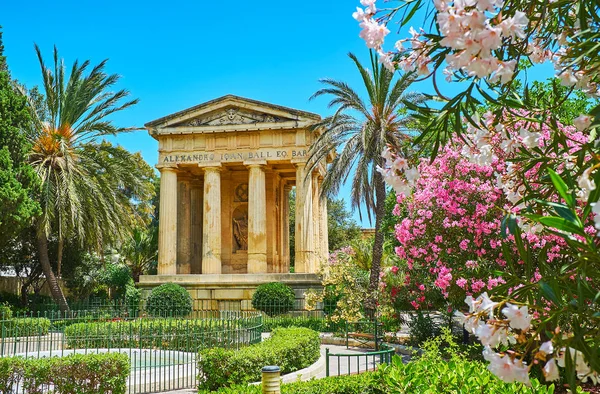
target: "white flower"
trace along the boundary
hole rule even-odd
[[[390,32],[385,25],[381,25],[374,20],[370,18],[364,20],[360,23],[360,27],[363,29],[359,35],[366,43],[367,47],[372,48],[379,48],[383,43],[386,35]]]
[[[586,362],[584,358],[583,353],[579,351],[572,348],[568,348],[572,362],[575,361],[575,367],[577,374],[580,379],[587,376],[592,372],[589,366]],[[565,349],[563,348],[557,359],[559,367],[565,368]]]
[[[539,351],[547,355],[551,354],[554,352],[554,348],[552,342],[553,341],[549,341],[545,342],[540,346]]]
[[[487,52],[497,49],[501,46],[502,42],[502,31],[499,27],[488,26],[480,32],[477,38],[480,42],[483,50]]]
[[[522,144],[528,148],[534,148],[539,146],[539,140],[541,136],[541,134],[537,132],[530,132],[524,128],[521,128],[519,132],[519,136],[520,136],[522,140]]]
[[[505,308],[502,309],[502,313],[507,317],[509,321],[510,327],[521,330],[525,330],[529,329],[531,322],[532,316],[528,312],[528,307],[524,306],[520,307],[507,303]]]
[[[476,329],[475,334],[484,346],[489,346],[493,348],[501,344],[508,344],[508,333],[505,327],[499,327],[488,324],[483,324]]]
[[[558,77],[561,81],[561,85],[566,86],[568,87],[573,86],[577,83],[577,79],[575,75],[569,70],[567,69],[558,75]]]
[[[363,6],[367,7],[368,11],[372,14],[374,14],[376,11],[375,0],[360,0],[360,2]]]
[[[484,358],[491,363],[487,367],[492,373],[505,382],[510,383],[516,381],[529,385],[530,381],[529,382],[528,370],[527,366],[520,360],[513,361],[508,355],[501,356],[498,354],[491,351],[491,349],[487,348],[484,351]]]
[[[391,72],[395,72],[395,65],[393,61],[393,57],[390,53],[386,53],[381,51],[378,51],[379,59],[379,63],[383,64],[386,69]]]
[[[555,381],[559,379],[559,372],[558,367],[554,358],[551,358],[545,365],[542,370],[546,381]]]
[[[516,66],[516,60],[512,60],[507,62],[501,62],[499,67],[492,78],[490,78],[490,82],[495,82],[499,80],[503,84],[509,83],[514,74],[515,64]]]
[[[407,168],[404,173],[407,180],[410,185],[414,185],[415,182],[419,179],[420,175],[420,174],[417,168]]]
[[[593,168],[589,168],[582,173],[582,175],[578,179],[578,185],[581,191],[577,194],[582,201],[587,201],[591,192],[596,189],[595,181],[590,177],[592,169]]]
[[[526,36],[524,29],[526,28],[529,21],[525,13],[520,11],[516,11],[514,17],[506,18],[500,25],[505,36],[517,37],[523,40]]]
[[[573,123],[577,130],[582,131],[583,131],[589,128],[591,124],[592,119],[590,115],[583,115],[583,114],[578,117],[574,119]]]

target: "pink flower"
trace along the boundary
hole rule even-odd
[[[400,269],[396,266],[394,266],[391,268],[391,272],[395,274],[397,274],[399,270]]]

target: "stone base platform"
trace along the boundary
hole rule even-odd
[[[259,285],[272,282],[281,282],[287,284],[294,290],[298,304],[303,304],[304,294],[308,289],[322,290],[321,282],[316,274],[294,273],[269,273],[267,274],[211,274],[141,275],[138,286],[142,291],[142,298],[146,299],[152,289],[164,283],[176,283],[187,289],[194,301],[194,309],[236,309],[247,310],[251,309],[250,301],[254,292]]]

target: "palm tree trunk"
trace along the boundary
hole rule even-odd
[[[53,298],[62,312],[68,312],[69,308],[68,304],[51,266],[48,254],[48,244],[46,236],[42,231],[37,231],[36,234],[37,247],[41,266]]]
[[[381,230],[381,225],[385,212],[385,206],[386,192],[385,183],[382,176],[379,172],[375,172],[374,177],[376,201],[375,214],[375,237],[373,245],[372,260],[369,285],[369,295],[365,303],[366,314],[370,319],[374,319],[377,306],[377,295],[383,250],[384,236]]]
[[[59,235],[58,245],[57,256],[57,277],[60,278],[61,276],[61,271],[63,254],[64,246],[64,240],[61,235],[60,237]]]

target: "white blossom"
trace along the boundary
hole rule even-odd
[[[521,137],[522,143],[522,144],[528,148],[534,148],[539,146],[539,140],[541,136],[541,134],[537,132],[530,132],[524,128],[519,129],[519,136]]]
[[[559,379],[559,372],[558,367],[554,358],[550,358],[552,359],[548,360],[542,370],[543,373],[546,380],[547,381],[555,381]]]
[[[585,115],[583,114],[574,119],[573,123],[577,130],[582,131],[583,131],[589,128],[591,124],[592,119],[590,115]]]
[[[502,313],[508,318],[510,327],[514,328],[512,329],[526,330],[530,328],[532,316],[528,313],[528,308],[526,305],[521,307],[508,303],[507,303],[505,308],[502,309]]]
[[[577,194],[579,198],[583,201],[587,201],[591,192],[596,189],[596,185],[594,181],[591,177],[592,168],[587,168],[578,179],[578,185],[580,190]]]

